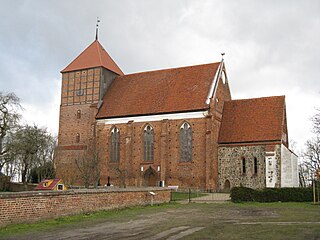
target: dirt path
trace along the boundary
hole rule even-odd
[[[320,218],[316,217],[313,221],[301,217],[291,218],[288,212],[288,220],[279,214],[279,209],[268,207],[250,207],[239,205],[233,205],[229,203],[212,204],[182,204],[158,210],[149,210],[136,215],[126,215],[111,219],[101,219],[89,222],[90,221],[48,231],[11,238],[9,239],[26,240],[39,240],[43,239],[50,240],[66,240],[77,239],[81,240],[90,239],[98,240],[107,239],[111,240],[120,239],[142,239],[155,240],[166,239],[171,240],[182,239],[257,239],[254,237],[250,238],[251,234],[256,234],[256,232],[264,232],[263,238],[256,238],[259,239],[281,239],[269,234],[274,234],[278,228],[282,231],[287,228],[291,235],[286,236],[290,239],[320,239]],[[309,228],[313,238],[304,237],[302,234],[309,234]],[[297,216],[300,214],[298,210],[293,210]],[[307,211],[303,208],[300,212]],[[293,232],[299,229],[298,233]],[[311,215],[315,213],[310,211]]]

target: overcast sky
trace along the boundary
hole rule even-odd
[[[60,71],[66,66],[94,40],[96,17],[101,18],[99,37],[101,43],[125,73],[128,73],[221,61],[220,52],[226,52],[225,61],[233,99],[280,95],[286,95],[289,138],[297,142],[297,149],[302,148],[306,140],[311,136],[310,131],[311,127],[310,118],[320,106],[320,1],[277,0],[269,1],[221,1],[136,0],[98,1],[70,0],[66,1],[46,0],[2,0],[0,11],[0,91],[15,92],[20,98],[25,109],[23,115],[27,122],[46,127],[54,133],[58,133],[58,126],[61,80]]]

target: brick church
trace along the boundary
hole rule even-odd
[[[234,186],[245,186],[253,188],[298,186],[297,157],[288,147],[288,141],[285,96],[278,96],[239,100],[232,100],[224,61],[200,65],[175,68],[129,74],[125,74],[96,39],[62,71],[62,83],[59,128],[58,145],[55,164],[58,177],[63,179],[67,184],[80,185],[84,183],[77,160],[85,155],[94,147],[95,171],[99,171],[99,184],[104,185],[108,183],[117,186],[174,186],[218,190],[227,190]]]

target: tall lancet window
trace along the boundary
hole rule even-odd
[[[143,135],[144,147],[144,161],[153,161],[154,159],[154,129],[149,125],[147,125],[144,129]]]
[[[182,124],[180,128],[180,161],[183,162],[191,162],[192,160],[192,130],[190,125],[186,122]]]
[[[114,127],[111,132],[111,138],[110,155],[110,161],[115,162],[119,162],[120,160],[120,132],[118,128],[116,127]]]

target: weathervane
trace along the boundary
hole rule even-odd
[[[222,59],[223,61],[224,59],[224,57],[225,53],[223,53],[225,52],[221,53]]]
[[[95,40],[98,40],[98,31],[100,20],[98,16],[97,18],[96,29],[96,33]]]

